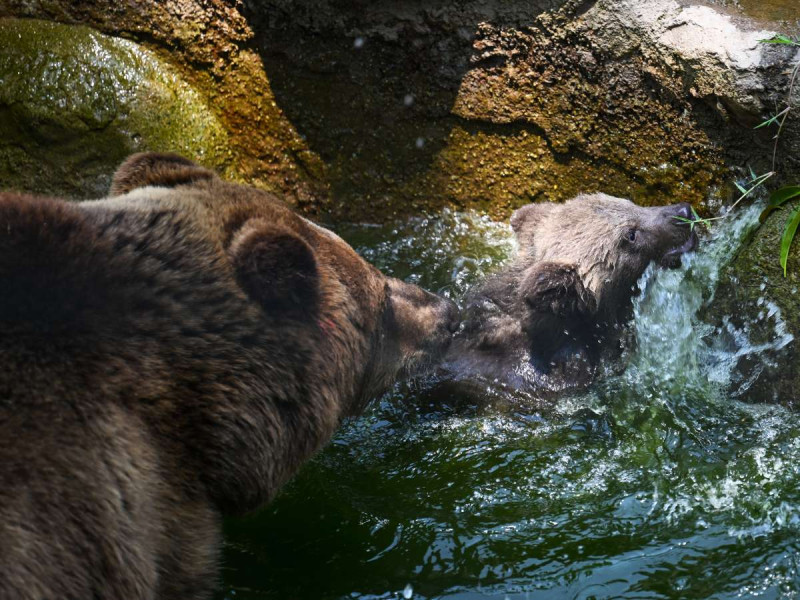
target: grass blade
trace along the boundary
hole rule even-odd
[[[777,122],[779,116],[775,115],[759,124],[759,125],[755,126],[754,129],[758,129],[772,124]]]
[[[794,210],[789,219],[781,239],[780,262],[783,269],[784,277],[787,275],[787,266],[789,251],[797,229],[800,224],[800,206]]]
[[[791,45],[798,45],[798,42],[783,34],[780,34],[768,39],[757,40],[762,43],[772,44]]]
[[[770,196],[769,203],[759,217],[759,221],[763,223],[771,212],[789,200],[800,196],[800,186],[796,185],[791,186],[786,186],[774,191]]]

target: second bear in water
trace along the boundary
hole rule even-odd
[[[563,204],[529,204],[513,213],[511,224],[519,244],[519,251],[511,264],[469,293],[465,301],[464,325],[448,353],[447,368],[458,380],[494,382],[527,391],[553,391],[588,384],[603,353],[618,345],[620,325],[630,317],[631,299],[636,290],[636,283],[653,260],[665,268],[677,268],[681,263],[681,255],[696,248],[698,238],[687,222],[692,216],[691,207],[685,203],[663,207],[642,208],[627,200],[601,194],[579,196]]]

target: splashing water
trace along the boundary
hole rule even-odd
[[[721,389],[731,384],[737,375],[734,371],[740,359],[748,355],[762,355],[771,350],[779,350],[792,341],[793,336],[787,332],[778,307],[770,303],[766,317],[774,322],[774,337],[768,344],[754,345],[749,341],[747,329],[737,330],[726,318],[722,328],[717,329],[699,320],[700,313],[712,300],[723,269],[734,255],[741,242],[756,226],[759,212],[758,207],[751,207],[717,229],[714,236],[704,244],[701,252],[684,257],[682,269],[664,271],[651,265],[644,274],[639,286],[643,291],[634,301],[634,326],[638,346],[629,371],[628,384],[647,374],[663,386],[673,381],[684,386],[713,384]],[[757,374],[748,381],[740,383],[739,392],[745,391]]]
[[[723,268],[757,220],[756,208],[718,226],[696,256],[685,257],[683,267],[673,271],[649,269],[641,279],[631,326],[637,339],[622,373],[610,372],[588,391],[561,400],[545,413],[517,398],[479,405],[459,398],[439,397],[421,381],[399,385],[362,417],[347,424],[323,453],[309,464],[274,504],[256,517],[227,523],[224,598],[402,598],[411,590],[415,598],[674,598],[795,597],[800,595],[800,416],[776,406],[753,406],[737,401],[760,371],[738,372],[742,358],[753,364],[773,359],[791,340],[777,308],[764,301],[762,320],[773,330],[768,343],[753,343],[749,323],[736,327],[730,318],[714,324],[703,321],[718,282],[727,276]],[[472,214],[449,213],[386,226],[348,226],[339,232],[380,269],[459,299],[469,287],[505,261],[515,249],[509,228]]]

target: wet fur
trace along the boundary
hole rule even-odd
[[[621,325],[628,319],[636,283],[651,262],[674,258],[675,252],[691,239],[689,227],[676,220],[675,216],[690,215],[688,204],[658,208],[638,207],[630,201],[601,194],[579,196],[563,204],[531,204],[516,211],[510,220],[519,244],[518,254],[510,264],[471,291],[465,301],[464,324],[447,356],[445,368],[455,380],[495,382],[519,389],[536,392],[557,391],[589,383],[602,356],[618,354]]]
[[[268,193],[222,181],[211,172],[177,157],[148,154],[133,156],[116,174],[113,189],[122,196],[82,203],[0,193],[0,427],[0,599],[85,598],[208,598],[217,583],[221,516],[253,510],[271,500],[283,483],[330,438],[342,417],[360,412],[366,402],[417,360],[445,350],[455,316],[452,304],[410,285],[383,276],[336,236],[297,216]]]

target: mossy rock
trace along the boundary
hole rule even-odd
[[[175,151],[224,171],[229,160],[228,135],[202,95],[181,79],[177,72],[152,52],[130,41],[106,36],[84,26],[65,25],[35,20],[0,19],[0,187],[76,198],[97,197],[106,194],[114,168],[130,153],[143,150]]]
[[[740,351],[732,392],[747,401],[777,403],[791,406],[796,404],[797,392],[800,387],[800,353],[798,349],[800,326],[800,240],[795,241],[790,251],[785,277],[779,260],[781,239],[789,216],[800,203],[796,203],[770,215],[762,225],[754,232],[722,274],[718,289],[704,319],[719,327],[716,335],[731,339],[737,349],[745,342],[744,351]]]

